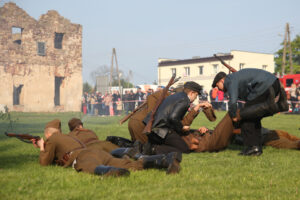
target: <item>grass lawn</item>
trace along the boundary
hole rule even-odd
[[[154,169],[134,172],[128,177],[114,178],[106,178],[77,172],[71,168],[63,168],[55,166],[43,167],[39,166],[39,150],[34,148],[31,144],[24,143],[14,138],[8,138],[3,134],[9,127],[8,121],[0,120],[0,200],[13,199],[117,199],[123,200],[128,199],[146,200],[169,199],[175,200],[188,199],[281,199],[300,199],[300,152],[296,150],[287,150],[265,147],[262,155],[258,157],[248,157],[238,156],[241,147],[235,146],[229,146],[227,150],[217,153],[194,153],[183,155],[182,170],[178,175],[166,175],[164,170],[158,170]],[[17,133],[28,133],[41,136],[45,123],[55,118],[59,118],[62,122],[64,134],[68,132],[67,123],[71,117],[81,117],[86,128],[94,130],[103,141],[108,135],[115,135],[129,138],[127,124],[118,125],[118,120],[122,117],[100,117],[82,116],[78,113],[12,113],[13,125],[13,131]],[[286,130],[290,133],[300,137],[300,115],[289,115],[279,114],[262,120],[265,128]],[[213,128],[226,112],[217,112],[217,122],[212,123],[207,120],[202,113],[198,117],[193,124],[193,128],[204,126]]]

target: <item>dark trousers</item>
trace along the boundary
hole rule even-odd
[[[261,117],[258,118],[250,120],[241,120],[240,125],[244,143],[245,146],[261,146],[262,141],[261,137]],[[245,107],[254,105],[270,101],[270,89],[267,89],[263,94],[251,101],[247,102],[246,101]],[[276,79],[272,85],[271,87],[273,87],[275,95],[279,94],[280,88],[280,84],[278,79]],[[271,115],[267,110],[263,117],[266,117]]]
[[[156,145],[155,150],[155,154],[166,154],[172,152],[190,153],[189,147],[181,137],[180,135],[173,131],[170,131],[166,136],[165,138],[161,138],[157,135],[155,133],[151,133],[148,135],[148,139],[150,143]]]

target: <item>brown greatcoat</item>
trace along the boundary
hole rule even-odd
[[[82,142],[88,147],[92,148],[96,148],[102,150],[103,150],[109,153],[113,150],[119,148],[121,148],[120,147],[108,141],[103,141],[99,140],[98,136],[91,130],[82,128],[76,128],[68,134],[74,137],[75,137]]]
[[[70,153],[70,158],[65,162],[63,166],[66,167],[70,166],[74,163],[74,167],[77,171],[81,171],[89,173],[94,173],[95,168],[100,165],[110,166],[128,169],[135,170],[139,170],[143,169],[143,165],[142,161],[134,161],[127,159],[123,159],[115,158],[108,153],[102,150],[88,147],[83,147],[86,145],[83,145],[71,136],[58,133],[54,133],[53,135],[48,138],[45,142],[45,150],[40,152],[40,164],[44,166],[52,164],[56,160],[62,160],[66,153]]]
[[[143,122],[144,118],[148,115],[147,114],[153,110],[155,106],[163,91],[161,90],[147,96],[146,102],[147,104],[133,115],[129,120],[128,125],[128,129],[130,133],[132,141],[138,140],[142,142],[143,143],[147,143],[148,139],[146,135],[142,133],[145,127],[145,125]],[[184,118],[181,123],[185,126],[187,126],[191,125],[192,121],[196,118],[199,112],[192,109]],[[170,93],[167,93],[166,97],[170,95]]]
[[[226,114],[223,119],[219,122],[217,126],[212,132],[212,134],[206,133],[201,136],[197,133],[192,133],[187,136],[183,137],[184,141],[189,145],[190,149],[196,152],[204,152],[209,151],[207,152],[219,151],[225,149],[229,144],[233,135],[235,134],[239,134],[237,130],[234,131],[234,129],[231,118],[230,118],[229,114]],[[300,149],[300,138],[289,134],[288,132],[280,130],[269,130],[265,135],[264,133],[263,141],[263,145],[267,146],[271,146],[275,148],[296,149]],[[195,149],[195,138],[199,142]]]

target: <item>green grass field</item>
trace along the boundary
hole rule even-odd
[[[183,156],[181,173],[174,175],[166,175],[164,170],[155,170],[155,169],[133,172],[129,177],[107,178],[77,172],[71,168],[62,168],[57,166],[41,167],[38,162],[39,156],[39,150],[34,148],[33,145],[24,143],[14,138],[8,138],[3,134],[9,127],[8,121],[0,120],[0,199],[80,199],[118,199],[122,200],[127,199],[147,200],[170,199],[174,200],[188,199],[279,199],[300,199],[300,152],[296,150],[287,150],[264,147],[264,153],[259,157],[249,157],[237,156],[242,147],[234,146],[229,146],[227,150],[217,153],[193,153]],[[129,138],[127,124],[118,125],[119,117],[95,117],[83,116],[78,113],[59,113],[55,114],[47,113],[11,113],[14,122],[12,131],[19,133],[28,133],[41,136],[45,123],[55,118],[59,118],[62,122],[64,134],[68,132],[67,123],[71,117],[81,117],[84,122],[85,127],[94,130],[103,141],[109,135],[115,135]],[[287,115],[280,114],[262,120],[265,128],[286,130],[290,133],[300,137],[300,115]],[[226,112],[217,112],[218,119],[213,124],[207,120],[202,113],[198,117],[193,124],[193,129],[204,125],[212,129]]]

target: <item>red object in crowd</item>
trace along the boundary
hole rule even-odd
[[[87,114],[87,105],[85,103],[83,106],[83,113],[86,114]]]

